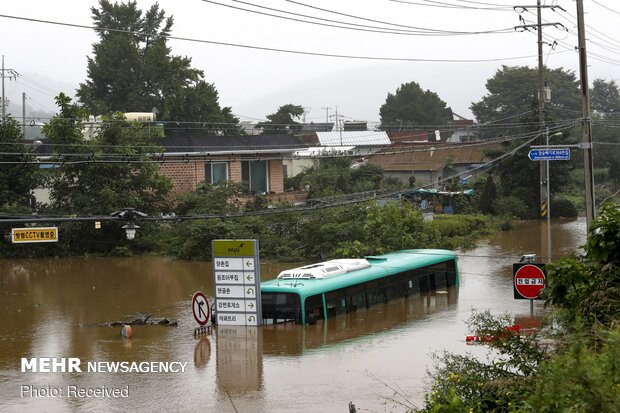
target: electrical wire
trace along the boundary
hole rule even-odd
[[[453,31],[410,26],[409,27],[416,30],[392,29],[383,27],[357,24],[306,15],[268,7],[255,4],[239,0],[231,0],[231,1],[249,6],[277,12],[281,13],[324,21],[333,23],[349,25],[355,27],[346,27],[330,24],[326,24],[286,17],[252,10],[216,2],[212,0],[200,0],[204,2],[247,12],[278,18],[305,23],[322,25],[322,26],[382,33],[402,35],[442,36],[481,34],[490,34],[513,33],[513,27],[499,29],[467,32],[463,31]]]
[[[613,9],[607,6],[602,4],[599,2],[595,0],[590,0],[595,4],[596,4],[601,7],[616,14],[619,14],[620,16],[620,12]]]
[[[393,199],[409,190],[387,190],[369,191],[361,193],[352,194],[348,194],[338,197],[309,200],[312,204],[303,206],[284,208],[280,208],[252,211],[234,212],[215,214],[205,214],[186,216],[144,217],[140,218],[141,221],[172,221],[176,222],[181,221],[215,219],[225,219],[238,218],[250,216],[263,216],[312,211],[344,206],[366,202],[379,199]],[[517,152],[542,135],[538,134],[522,144],[505,153],[486,164],[478,166],[470,171],[483,170],[488,170],[496,167],[510,157],[514,156]],[[47,220],[46,222],[57,220],[68,220],[71,218],[55,217],[50,217],[38,219],[31,216],[26,218],[24,222],[44,222],[41,220]],[[460,175],[456,174],[455,175],[443,178],[437,185],[449,181]],[[95,221],[102,219],[99,217],[84,217],[80,220],[87,221]],[[0,223],[12,222],[16,222],[16,219],[0,219]],[[119,220],[115,216],[113,220]]]
[[[430,7],[450,9],[467,10],[473,10],[480,11],[478,10],[495,11],[513,11],[512,6],[508,6],[499,4],[486,3],[491,7],[467,6],[450,3],[435,1],[421,0],[417,2],[408,0],[388,0],[397,3],[403,3],[412,5]],[[477,3],[482,5],[486,4],[484,3]]]
[[[504,57],[498,58],[476,59],[441,59],[419,58],[389,57],[338,54],[334,54],[318,52],[314,52],[266,47],[226,42],[220,42],[200,39],[162,34],[163,35],[157,35],[168,39],[223,46],[272,52],[311,56],[358,60],[381,61],[406,62],[423,62],[446,63],[478,63],[530,59],[536,56],[534,55]],[[0,14],[0,18],[4,18],[38,23],[55,25],[99,31],[106,31],[125,34],[142,35],[146,33],[136,31],[106,28],[98,28],[93,26],[39,19],[25,17]]]
[[[123,149],[157,150],[157,153],[144,153],[138,154],[93,152],[81,153],[62,153],[46,155],[38,155],[36,160],[30,158],[34,154],[22,152],[0,152],[0,156],[11,156],[19,158],[18,160],[2,160],[0,164],[31,164],[72,165],[110,163],[127,163],[143,164],[154,163],[158,164],[171,163],[199,163],[224,159],[245,160],[287,160],[300,159],[302,155],[285,153],[269,154],[258,153],[243,147],[228,147],[226,153],[220,154],[212,147],[189,147],[179,146],[174,148],[177,150],[185,148],[196,149],[202,149],[201,152],[189,152],[183,154],[166,155],[160,146],[128,146]],[[421,152],[431,152],[480,146],[485,146],[527,139],[533,135],[530,134],[507,136],[473,143],[436,146],[431,142],[426,142],[424,148],[412,147],[389,148],[376,152],[368,148],[365,153],[359,149],[351,155],[348,151],[318,153],[310,156],[314,159],[321,158],[345,158],[371,156],[380,156]],[[578,122],[574,121],[565,123],[552,125],[549,130],[550,134],[576,126]],[[270,146],[269,150],[285,149],[288,153],[307,150],[307,147],[294,148],[279,146]],[[67,144],[63,147],[73,148],[77,146]],[[82,160],[70,160],[70,158],[86,158]],[[244,150],[248,153],[240,153]],[[416,134],[410,137],[415,138]],[[229,153],[235,151],[239,153]]]

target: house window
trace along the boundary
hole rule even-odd
[[[283,178],[285,178],[285,179],[289,177],[288,174],[288,165],[283,165]]]
[[[267,165],[267,161],[242,161],[242,181],[248,182],[250,191],[259,194],[268,192]]]
[[[227,167],[227,163],[223,162],[219,162],[215,163],[205,163],[205,182],[212,184],[222,181],[227,181],[228,179]]]

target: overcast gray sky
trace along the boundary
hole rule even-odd
[[[326,111],[332,116],[336,108],[349,120],[379,121],[379,109],[389,92],[393,93],[401,83],[416,81],[424,88],[436,92],[457,113],[470,117],[469,105],[486,94],[485,83],[501,65],[537,66],[537,36],[535,31],[516,31],[515,26],[536,23],[536,0],[517,1],[495,0],[298,0],[248,0],[244,2],[229,0],[160,0],[159,5],[176,20],[171,35],[203,41],[227,43],[251,47],[235,47],[195,41],[169,40],[173,54],[191,56],[194,67],[204,70],[207,81],[216,84],[222,106],[232,106],[233,112],[243,120],[262,119],[287,102],[307,107],[306,121],[325,121]],[[5,56],[5,66],[24,75],[17,81],[6,82],[7,96],[14,102],[20,102],[22,91],[28,95],[28,108],[53,108],[53,96],[60,91],[71,94],[86,77],[86,60],[97,38],[92,30],[0,17],[0,53]],[[611,0],[584,0],[590,82],[596,78],[618,81],[620,66],[620,2]],[[576,4],[574,0],[542,0],[543,5],[563,7],[543,10],[543,23],[561,23],[565,28],[548,26],[543,29],[545,42],[558,44],[553,48],[544,45],[546,66],[578,70]],[[90,7],[98,5],[97,0],[2,0],[0,10],[2,15],[92,26]],[[256,47],[335,55],[360,56],[385,59],[354,59],[265,51]],[[137,0],[138,7],[145,10],[156,2],[149,0]],[[519,13],[512,8],[518,5],[531,6]],[[347,22],[353,30],[327,26],[343,26]],[[264,14],[252,13],[240,9],[253,10]],[[311,25],[300,20],[316,22]]]

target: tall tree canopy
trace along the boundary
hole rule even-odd
[[[519,120],[524,113],[535,110],[538,106],[538,92],[539,88],[538,69],[522,66],[503,66],[486,83],[488,94],[479,101],[471,104],[470,108],[479,123],[494,122],[500,120]],[[548,116],[557,120],[578,118],[581,109],[580,86],[574,72],[565,70],[561,68],[550,70],[546,68],[544,74],[545,83],[551,90],[551,101],[545,105]]]
[[[593,82],[592,88],[590,92],[591,109],[603,115],[610,115],[618,113],[620,110],[620,92],[614,80],[608,82],[602,79],[595,79]]]
[[[40,181],[40,176],[36,165],[23,163],[35,159],[29,152],[31,151],[23,145],[23,137],[17,122],[9,117],[0,121],[0,142],[2,154],[0,154],[0,211],[5,213],[26,212],[30,206],[31,198],[31,191],[36,188]],[[9,163],[11,162],[21,162],[19,163]]]
[[[436,93],[429,90],[424,91],[417,82],[409,82],[400,86],[394,94],[388,93],[385,103],[381,106],[380,111],[381,128],[384,130],[399,130],[426,129],[431,130],[436,129],[436,126],[445,124],[447,121],[451,120],[446,107],[446,103],[440,99]]]
[[[538,104],[538,93],[539,87],[538,70],[523,66],[510,67],[503,65],[485,85],[489,93],[478,102],[472,103],[471,109],[483,129],[482,136],[495,137],[500,135],[540,137],[530,144],[545,144],[544,134],[540,133],[542,127],[539,123]],[[538,217],[540,184],[540,172],[538,163],[530,161],[526,156],[530,146],[525,146],[513,156],[498,165],[496,175],[499,179],[498,193],[505,197],[513,196],[523,201],[529,210],[529,216]],[[551,90],[551,101],[544,104],[546,125],[551,127],[552,134],[555,126],[559,127],[561,122],[580,119],[581,101],[580,85],[573,72],[559,68],[553,70],[545,69],[544,76],[547,85]],[[552,193],[569,183],[569,170],[575,167],[573,163],[557,163],[550,164],[552,180],[550,180]],[[571,137],[569,130],[563,130],[561,136],[554,136],[551,144],[574,143],[575,138]],[[488,155],[495,157],[515,149],[523,144],[523,140],[503,144],[504,148],[496,153]]]
[[[263,134],[286,134],[298,132],[301,130],[301,124],[297,121],[304,113],[303,106],[291,104],[287,104],[282,106],[274,113],[267,116],[268,121],[258,123],[257,127],[262,129]]]
[[[239,134],[238,118],[234,117],[229,107],[220,108],[218,94],[214,86],[204,80],[204,72],[191,67],[191,58],[172,55],[167,43],[173,24],[173,18],[160,9],[157,2],[144,13],[137,6],[135,0],[124,3],[112,3],[107,0],[100,0],[99,8],[91,8],[93,19],[100,41],[93,45],[93,57],[88,57],[87,80],[77,89],[77,97],[90,114],[99,115],[115,112],[150,112],[155,109],[161,120],[201,122],[209,131],[221,134]]]

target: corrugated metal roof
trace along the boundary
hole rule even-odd
[[[385,146],[390,145],[391,142],[386,132],[382,131],[339,131],[337,132],[315,132],[318,138],[321,146]]]

